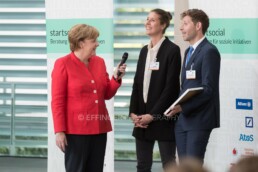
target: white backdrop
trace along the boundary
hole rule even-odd
[[[46,0],[46,14],[47,28],[55,23],[55,21],[59,21],[54,27],[59,30],[58,23],[60,23],[60,27],[64,27],[66,23],[69,25],[76,21],[81,22],[85,20],[85,24],[88,21],[92,22],[96,24],[97,29],[101,30],[106,28],[106,32],[100,31],[100,36],[107,38],[104,42],[107,45],[100,45],[97,51],[97,55],[105,59],[105,60],[110,77],[112,76],[113,72],[113,21],[112,23],[113,15],[113,0],[99,0],[95,1],[89,0]],[[55,45],[50,45],[50,36],[47,30],[48,64],[48,102],[49,108],[48,112],[49,116],[48,121],[48,172],[64,172],[64,154],[59,150],[55,144],[55,137],[53,129],[53,124],[51,110],[50,106],[51,98],[51,74],[55,60],[59,57],[63,56],[68,53],[62,50],[64,46],[69,50],[69,44],[65,45],[56,45],[57,52],[55,52]],[[114,139],[113,132],[108,133],[108,140],[106,152],[104,172],[114,172]],[[106,102],[111,119],[113,125],[114,118],[113,99],[107,102]],[[98,23],[95,19],[100,19],[100,21],[106,21],[110,26],[101,26],[102,23]],[[59,37],[56,39],[66,39],[63,37]],[[104,50],[100,49],[105,46]]]
[[[214,172],[220,172],[227,171],[230,166],[242,157],[258,153],[258,144],[257,140],[258,134],[258,129],[257,125],[258,119],[257,115],[258,113],[257,105],[258,97],[258,55],[257,50],[253,50],[247,45],[241,45],[240,48],[249,49],[244,52],[238,53],[238,50],[234,49],[234,45],[232,45],[232,52],[230,52],[230,46],[226,45],[224,50],[222,45],[218,45],[219,49],[222,48],[221,53],[221,66],[220,87],[221,109],[221,127],[213,131],[210,141],[208,145],[205,160],[205,165]],[[254,34],[251,44],[258,48],[257,40],[258,36],[253,32],[247,32],[249,30],[258,28],[257,22],[258,16],[258,1],[254,0],[249,0],[245,1],[241,0],[190,0],[186,1],[190,8],[196,8],[203,9],[209,16],[212,22],[216,19],[223,29],[223,19],[230,19],[229,22],[234,22],[240,19],[254,19],[255,24],[247,25],[239,21],[239,24],[235,26],[236,32],[233,36],[233,38],[247,35]],[[109,0],[99,0],[95,1],[89,0],[46,0],[46,15],[47,21],[53,19],[82,19],[105,18],[113,18],[113,1]],[[48,172],[60,172],[64,171],[64,165],[63,154],[59,151],[55,145],[55,138],[53,132],[53,125],[50,107],[48,125],[49,130],[48,159]],[[113,145],[114,141],[113,132],[108,134],[108,141],[105,171],[110,172],[114,171],[114,150]],[[50,87],[51,83],[50,75],[52,70],[53,64],[57,57],[62,57],[64,53],[51,53],[48,53],[48,81]],[[110,75],[112,75],[113,65],[113,52],[102,52],[97,54],[105,59]],[[113,99],[107,103],[112,120],[114,115],[113,106]],[[247,101],[246,109],[244,109],[245,101]],[[51,97],[49,93],[49,105]],[[175,25],[181,24],[176,22]],[[241,26],[240,30],[236,29]],[[108,45],[113,47],[113,44]]]
[[[258,16],[258,1],[254,0],[249,0],[245,1],[241,0],[208,0],[189,0],[189,8],[196,8],[204,10],[210,18],[211,24],[216,22],[217,26],[211,26],[214,28],[218,28],[225,29],[225,35],[214,37],[221,42],[216,45],[219,49],[221,53],[220,97],[221,101],[221,127],[213,131],[207,150],[205,158],[205,165],[214,172],[226,172],[239,158],[252,155],[258,153],[258,125],[257,127],[258,119],[257,117],[258,113],[257,105],[258,99],[258,54],[257,50],[258,46],[257,42]],[[237,40],[244,40],[251,41],[246,44],[237,43],[227,44],[222,42],[228,40],[236,41]]]

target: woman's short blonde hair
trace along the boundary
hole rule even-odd
[[[68,38],[70,46],[70,50],[73,51],[74,51],[80,48],[79,46],[79,42],[84,40],[85,39],[96,39],[99,35],[99,31],[94,27],[89,25],[83,24],[78,24],[74,26],[73,26],[68,33]]]

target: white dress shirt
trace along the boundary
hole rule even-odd
[[[151,41],[148,45],[148,50],[145,66],[144,78],[143,83],[143,96],[145,104],[147,102],[148,94],[149,87],[150,81],[152,71],[153,70],[149,69],[151,62],[155,62],[157,58],[156,59],[158,51],[161,45],[165,39],[165,37],[162,37],[160,41],[153,47],[150,45],[152,45]]]

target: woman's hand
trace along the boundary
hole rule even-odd
[[[139,121],[139,123],[143,126],[148,126],[148,124],[152,122],[154,118],[153,117],[151,114],[145,114],[140,116],[142,117]]]
[[[56,144],[60,149],[61,151],[65,152],[65,147],[68,145],[67,142],[66,136],[64,132],[59,132],[57,133],[56,134]]]
[[[140,122],[140,121],[142,118],[142,116],[137,116],[136,114],[132,113],[131,112],[130,116],[132,120],[133,124],[134,122],[134,127],[145,128],[147,128],[147,125],[142,125]]]
[[[120,80],[125,74],[126,66],[126,64],[120,65],[119,63],[114,73],[114,77],[116,80]]]

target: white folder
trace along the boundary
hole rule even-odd
[[[175,102],[163,113],[166,115],[170,112],[172,108],[178,104],[179,104],[186,101],[187,100],[196,95],[202,92],[204,88],[202,87],[194,87],[196,88],[191,88],[187,89]]]

